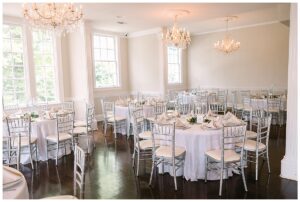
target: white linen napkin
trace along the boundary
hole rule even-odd
[[[176,118],[175,123],[175,127],[178,128],[188,128],[188,127],[180,118]]]
[[[230,126],[239,125],[243,122],[241,120],[236,117],[236,116],[229,112],[223,117],[223,124],[228,126],[228,125]]]
[[[6,166],[3,166],[3,188],[5,189],[14,185],[18,183],[19,183],[22,178],[22,174],[18,171],[14,169],[10,168]]]
[[[168,119],[169,119],[167,115],[165,114],[167,113],[163,113],[157,117],[157,121],[155,121],[159,124],[164,124],[168,123]]]

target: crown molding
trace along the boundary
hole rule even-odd
[[[148,35],[155,34],[162,32],[162,28],[161,27],[157,27],[157,28],[150,29],[136,32],[133,32],[128,34],[128,38],[132,38],[144,36]]]
[[[279,23],[281,22],[277,20],[275,21],[269,21],[261,23],[251,24],[240,26],[228,28],[229,32],[231,30],[237,30],[247,28],[262,26],[267,25],[278,23]],[[218,30],[203,32],[201,32],[193,34],[191,35],[194,36],[203,35],[208,34],[221,32],[225,32],[227,30],[225,29],[216,29]]]

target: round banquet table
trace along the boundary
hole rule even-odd
[[[175,142],[176,146],[184,147],[186,151],[184,166],[184,169],[181,168],[176,171],[176,176],[184,176],[186,180],[195,181],[199,179],[205,179],[205,152],[210,150],[221,149],[220,140],[222,133],[222,129],[203,129],[200,124],[193,124],[187,129],[175,129]],[[214,171],[209,171],[207,177],[208,180],[220,180],[220,175]],[[168,172],[173,176],[173,172],[171,168],[173,166],[165,165],[164,168],[164,172]],[[228,177],[232,176],[232,170],[228,168]],[[163,172],[161,166],[159,166],[159,172]]]
[[[5,178],[8,173],[7,172],[11,173],[9,174],[15,173],[18,175],[20,175],[22,179],[17,183],[16,184],[11,186],[6,189],[3,189],[3,199],[29,199],[29,194],[26,180],[25,179],[24,175],[17,170],[13,168],[5,166],[3,168],[3,179]]]
[[[121,128],[116,132],[123,134],[123,135],[127,134],[127,131],[129,131],[130,123],[133,123],[133,120],[130,120],[129,110],[128,106],[124,106],[116,105],[115,108],[115,116],[124,117],[126,117],[127,123],[127,128]],[[147,118],[152,117],[154,114],[154,106],[152,105],[143,105],[143,109],[144,117]]]
[[[31,125],[31,134],[33,137],[37,137],[38,155],[38,160],[41,161],[45,161],[49,159],[55,159],[56,157],[56,151],[54,150],[48,152],[48,159],[47,156],[47,143],[46,138],[47,136],[57,134],[57,126],[56,119],[48,120],[50,119],[36,119],[38,120],[32,122]],[[64,148],[60,149],[59,150],[59,158],[60,158],[65,155],[67,155],[71,153],[71,148],[67,144],[66,149],[66,154]],[[83,136],[79,136],[79,145],[84,149],[86,149],[87,145],[87,138]],[[26,164],[30,163],[30,158],[29,154],[22,154],[21,156],[21,160],[20,160],[22,164]],[[4,123],[3,126],[3,132],[4,136],[8,136],[8,132],[6,123]],[[28,149],[24,148],[21,152],[28,153]],[[36,160],[35,153],[33,153],[33,160]],[[92,148],[93,144],[90,144],[91,149]],[[93,128],[95,128],[94,125]]]

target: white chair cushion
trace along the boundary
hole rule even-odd
[[[42,198],[43,200],[52,199],[64,199],[68,200],[75,199],[75,200],[79,198],[76,197],[71,195],[58,195],[60,196],[55,196]]]
[[[170,146],[160,146],[160,148],[159,146],[155,152],[156,156],[160,157],[171,158],[172,158],[172,147]],[[176,145],[175,150],[175,157],[177,157],[185,153],[185,148],[181,147],[177,147]]]
[[[242,109],[245,111],[250,111],[248,112],[252,111],[252,107],[248,106],[247,106]]]
[[[59,140],[62,141],[70,139],[72,139],[72,136],[70,134],[66,133],[60,133],[59,136]],[[51,136],[47,136],[46,139],[49,141],[53,142],[57,142],[57,135],[49,135]]]
[[[242,110],[243,109],[243,105],[241,104],[237,104],[236,107],[237,110]]]
[[[240,160],[240,155],[233,150],[225,150],[224,153],[224,162],[235,162]],[[216,161],[221,161],[222,155],[222,150],[211,150],[206,152],[205,153],[205,154]]]
[[[150,131],[145,131],[139,134],[138,135],[139,138],[144,139],[152,139],[152,132]]]
[[[21,137],[21,147],[29,146],[29,137]],[[35,143],[37,141],[37,137],[35,137],[31,136],[31,144]],[[18,145],[18,138],[16,138],[13,142],[13,147],[17,147]]]
[[[82,134],[87,132],[87,128],[85,127],[76,127],[73,129],[73,133],[76,134]]]
[[[257,133],[256,132],[247,130],[246,133],[246,138],[251,139],[256,138],[257,137]]]
[[[153,144],[152,146],[152,140],[142,140],[140,141],[139,142],[140,148],[141,150],[152,149]],[[136,143],[137,148],[138,147],[138,143]]]
[[[271,108],[267,110],[271,113],[279,113],[280,110],[279,109],[275,109]]]
[[[75,121],[74,124],[75,127],[85,127],[87,125],[86,122],[87,121]]]
[[[114,122],[117,121],[115,122],[126,120],[126,117],[123,117],[119,116],[121,117],[117,116],[114,118],[115,117],[110,117],[108,120],[108,122]]]
[[[151,122],[154,122],[155,121],[155,117],[147,117],[146,119]]]
[[[251,140],[247,140],[245,141],[244,150],[251,151],[256,151],[256,145],[257,141]],[[266,147],[266,145],[262,143],[258,143],[258,151],[264,150]],[[237,144],[237,146],[242,147],[242,143],[238,143],[240,144]]]

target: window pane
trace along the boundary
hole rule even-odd
[[[168,83],[181,83],[181,72],[180,55],[180,49],[173,47],[168,47],[168,67]]]
[[[54,41],[51,32],[44,30],[34,30],[32,36],[33,36],[34,60],[35,75],[36,83],[37,102],[46,102],[57,101],[56,90],[55,76],[54,72],[55,68],[54,57],[53,53],[54,53],[53,45]]]
[[[23,46],[22,31],[22,27],[17,25],[3,25],[3,64],[2,68],[3,76],[3,97],[4,105],[10,105],[21,104],[21,105],[26,103],[26,86],[24,69],[23,62]]]
[[[93,48],[94,63],[95,79],[95,87],[97,88],[110,87],[115,87],[119,86],[119,79],[117,63],[116,57],[115,52],[116,54],[115,45],[115,38],[110,36],[106,36],[98,35],[95,34],[93,37]]]

